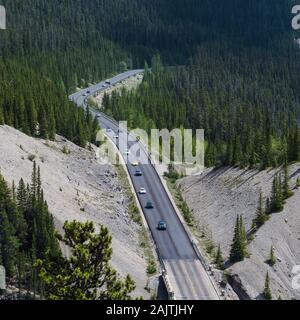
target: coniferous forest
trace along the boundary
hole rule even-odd
[[[207,142],[206,165],[257,165],[264,167],[278,165],[286,159],[290,161],[298,160],[299,80],[297,76],[298,64],[298,51],[290,25],[292,1],[250,1],[232,0],[225,3],[217,0],[162,1],[130,0],[57,1],[31,0],[25,2],[20,0],[3,1],[7,11],[8,29],[0,34],[0,122],[14,126],[29,134],[52,139],[55,133],[59,133],[81,145],[94,138],[96,126],[92,119],[67,101],[67,93],[73,92],[77,86],[85,86],[92,81],[100,80],[125,68],[143,67],[146,61],[151,67],[151,58],[159,53],[164,68],[160,69],[159,63],[152,66],[152,74],[147,77],[136,95],[126,96],[113,103],[113,114],[123,120],[129,118],[133,121],[132,125],[142,127],[184,127],[205,129]],[[169,70],[166,66],[180,66]],[[136,116],[127,117],[131,112]]]
[[[42,186],[40,170],[34,161],[33,166],[31,184],[25,184],[22,178],[16,187],[14,183],[11,190],[1,175],[0,178],[0,264],[5,267],[8,279],[13,279],[16,286],[20,289],[25,288],[32,293],[41,293],[43,289],[34,266],[36,259],[44,259],[48,250],[55,256],[59,256],[60,250],[57,239],[55,237],[55,230],[52,215],[49,213],[47,203],[44,197]]]

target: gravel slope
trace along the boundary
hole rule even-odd
[[[65,220],[92,221],[97,224],[102,224],[108,227],[113,237],[113,264],[122,275],[130,273],[137,284],[136,294],[147,298],[148,294],[144,289],[147,281],[146,270],[147,264],[138,243],[139,226],[131,221],[128,212],[128,200],[123,189],[113,166],[109,165],[99,165],[95,159],[95,153],[83,149],[57,135],[55,142],[48,142],[30,137],[8,126],[0,126],[0,170],[5,179],[10,183],[14,180],[17,184],[22,176],[26,183],[30,181],[32,169],[32,162],[27,158],[32,154],[40,167],[45,195],[48,202],[49,208],[55,219],[56,227],[60,229]],[[70,154],[62,153],[64,147],[69,150]]]
[[[200,176],[188,177],[177,182],[182,186],[183,195],[189,206],[194,212],[198,226],[216,245],[220,244],[225,257],[228,257],[231,244],[236,216],[240,214],[243,216],[247,231],[250,227],[255,214],[260,190],[261,188],[265,197],[270,195],[273,178],[277,170],[268,170],[260,172],[255,170],[242,170],[235,168],[223,168],[216,170],[208,169]],[[266,272],[269,271],[273,298],[277,299],[279,295],[284,299],[300,299],[300,290],[292,289],[293,267],[300,264],[300,216],[299,212],[300,202],[300,190],[294,190],[295,195],[287,201],[283,212],[272,215],[270,220],[256,233],[254,240],[249,244],[250,258],[245,260],[230,267],[231,272],[242,284],[246,292],[251,299],[260,299],[263,289]],[[290,167],[291,187],[295,186],[296,180],[300,173],[300,164],[295,164]],[[264,261],[268,260],[271,244],[275,249],[275,253],[279,260],[273,268]]]

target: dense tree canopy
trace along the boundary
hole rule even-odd
[[[84,114],[67,101],[67,93],[75,90],[76,86],[85,86],[92,81],[102,79],[125,68],[140,67],[147,61],[150,65],[151,57],[159,53],[165,65],[187,65],[173,70],[176,74],[170,75],[165,71],[155,75],[155,79],[141,89],[142,98],[137,100],[135,110],[142,107],[148,120],[147,126],[184,126],[205,128],[208,142],[207,164],[261,163],[265,167],[283,161],[282,149],[286,139],[290,138],[294,144],[298,136],[295,129],[299,114],[299,79],[295,71],[299,68],[290,23],[291,4],[295,1],[239,0],[222,1],[218,0],[115,0],[55,0],[51,1],[41,0],[3,0],[7,13],[7,30],[0,33],[0,123],[5,122],[33,135],[52,138],[57,131],[81,145],[92,139],[95,127],[91,121],[87,124]],[[298,154],[290,151],[289,160],[298,159]],[[142,114],[136,121],[145,121]],[[259,145],[253,145],[253,141],[260,141]],[[129,112],[119,111],[125,116]],[[152,112],[149,103],[155,107]],[[168,116],[163,116],[158,109]]]

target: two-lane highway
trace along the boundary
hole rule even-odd
[[[218,300],[219,296],[206,271],[201,263],[187,234],[157,173],[155,167],[151,164],[142,164],[138,166],[131,165],[136,155],[132,150],[141,144],[133,140],[129,143],[127,133],[119,133],[119,128],[116,122],[99,112],[92,110],[93,115],[97,117],[102,128],[108,130],[107,135],[115,142],[118,147],[123,144],[130,151],[130,155],[127,155],[124,149],[120,150],[124,159],[130,158],[127,167],[144,214],[161,258],[167,271],[168,277],[174,292],[176,299],[182,300],[186,299],[193,300]],[[81,107],[85,107],[85,100],[88,96],[105,89],[103,81],[101,83],[73,94],[69,98]],[[134,70],[121,74],[114,78],[110,79],[112,85],[143,72],[143,70]],[[161,231],[157,229],[158,222],[162,220],[167,223],[167,230]],[[148,158],[148,155],[144,148],[138,148],[140,153],[138,158]],[[149,201],[153,202],[154,209],[147,209],[145,204]],[[142,170],[142,176],[136,176],[136,169]],[[140,188],[146,188],[146,194],[139,194]],[[119,134],[119,140],[113,137]]]

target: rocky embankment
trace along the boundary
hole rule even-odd
[[[251,170],[243,170],[236,168],[223,168],[218,170],[208,169],[200,176],[192,176],[179,180],[183,195],[189,207],[193,210],[197,226],[216,247],[220,244],[224,257],[228,259],[236,218],[238,214],[242,215],[247,230],[251,229],[252,221],[256,213],[260,190],[262,191],[265,198],[270,196],[273,178],[278,170],[267,170],[263,171]],[[239,291],[241,297],[253,299],[261,299],[263,290],[266,273],[269,272],[273,299],[281,298],[286,299],[300,299],[300,290],[293,289],[292,282],[295,275],[291,272],[295,266],[300,264],[300,190],[295,187],[297,179],[300,175],[300,164],[295,164],[289,167],[290,184],[295,195],[288,199],[282,212],[271,215],[269,220],[256,232],[253,239],[248,246],[250,257],[241,262],[234,264],[227,269],[235,279],[234,284]],[[271,246],[274,247],[277,260],[273,268],[265,262],[268,260]]]

